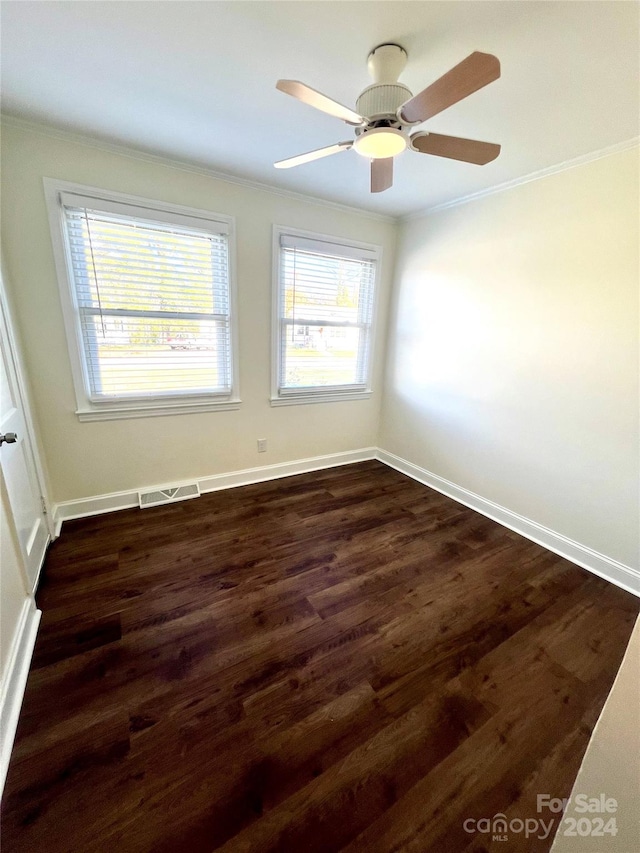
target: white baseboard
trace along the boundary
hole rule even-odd
[[[24,603],[7,662],[6,669],[0,685],[0,796],[4,787],[21,707],[34,648],[41,612],[37,609],[33,597],[28,597]]]
[[[197,478],[197,482],[202,493],[241,486],[354,463],[374,459],[378,450],[374,447],[361,449],[308,458]],[[176,481],[170,484],[154,484],[133,490],[118,492],[54,504],[53,509],[55,536],[59,535],[63,521],[87,517],[138,506],[138,491],[148,491],[163,488],[169,485],[175,486],[184,485],[189,481]]]
[[[251,484],[334,467],[375,459],[377,450],[374,446],[353,451],[349,451],[260,467],[252,468],[226,474],[215,475],[199,480],[201,492],[208,492]]]
[[[360,449],[247,469],[199,478],[197,482],[202,493],[241,486],[358,462],[375,459],[467,506],[635,595],[640,596],[640,572],[593,550],[571,539],[432,473],[396,455],[378,448],[370,447]],[[57,536],[64,521],[77,518],[81,518],[138,506],[138,489],[59,503],[53,506],[55,530]],[[168,484],[140,487],[140,491],[162,488]],[[175,481],[172,485],[182,485],[187,483]]]
[[[398,471],[480,513],[629,592],[640,597],[640,572],[591,549],[552,530],[432,473],[394,454],[378,449],[376,456],[378,460]]]

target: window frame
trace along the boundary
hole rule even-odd
[[[75,413],[80,421],[95,421],[225,410],[238,410],[240,406],[238,375],[239,371],[235,237],[235,221],[233,217],[215,212],[44,177],[43,181],[62,311],[70,360],[77,407]],[[230,361],[231,367],[231,390],[227,393],[162,393],[135,398],[122,396],[104,400],[92,399],[72,266],[66,232],[66,221],[62,200],[64,194],[80,196],[99,210],[115,205],[131,208],[132,219],[143,219],[146,213],[150,219],[184,226],[190,219],[193,228],[220,234],[226,233],[228,240]]]
[[[373,393],[372,383],[376,338],[379,284],[381,272],[382,250],[381,246],[347,238],[278,225],[273,225],[272,259],[272,332],[271,385],[270,405],[275,407],[284,406],[369,399]],[[343,247],[352,251],[361,251],[371,256],[371,260],[375,262],[371,321],[369,331],[369,347],[366,378],[364,387],[360,389],[349,386],[323,389],[321,385],[308,389],[279,389],[282,364],[281,335],[282,324],[281,309],[281,237],[301,238],[316,243],[326,243],[328,247]]]

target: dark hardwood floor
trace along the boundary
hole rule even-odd
[[[536,795],[568,796],[592,730],[621,661],[640,601],[508,530],[374,461],[216,493],[168,507],[129,511],[68,523],[49,553],[38,600],[43,616],[4,797],[2,853],[207,852],[299,853],[306,851],[479,853],[483,851],[548,851],[552,840],[511,833],[507,842],[464,831],[463,822],[504,813],[508,820],[553,816],[536,814]]]

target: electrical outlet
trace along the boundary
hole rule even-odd
[[[258,439],[257,442],[257,446],[258,452],[266,452],[267,450],[267,439]]]

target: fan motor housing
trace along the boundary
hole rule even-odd
[[[400,83],[384,83],[370,85],[359,96],[356,103],[356,112],[373,119],[391,116],[395,116],[399,107],[412,97],[412,93],[408,87]]]

